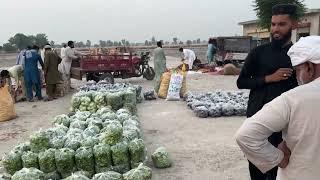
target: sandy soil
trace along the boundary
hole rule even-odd
[[[235,132],[246,118],[242,117],[215,118],[202,119],[195,117],[192,111],[187,108],[186,103],[182,101],[176,102],[169,102],[160,99],[153,101],[145,101],[138,105],[140,119],[149,155],[159,146],[165,146],[168,150],[174,162],[173,167],[166,169],[153,169],[153,180],[191,180],[195,179],[210,180],[242,180],[249,179],[247,168],[247,162],[235,142],[233,137]],[[47,128],[51,126],[52,119],[57,115],[67,113],[70,106],[70,101],[72,92],[64,97],[54,101],[50,102],[18,103],[15,105],[18,116],[16,119],[6,122],[0,122],[0,156],[14,147],[17,143],[26,141],[33,132],[43,128]],[[187,79],[188,90],[193,91],[208,91],[216,89],[222,89],[231,90],[236,89],[235,82],[237,77],[231,76],[216,76],[204,74],[198,75],[190,75]],[[127,82],[142,85],[145,90],[153,88],[153,82],[140,78],[132,78],[124,80],[117,79],[116,82]],[[179,59],[170,57],[168,60],[168,67],[174,67],[179,63]],[[4,60],[0,58],[0,68],[14,64],[13,60]],[[83,83],[83,82],[74,80],[72,83],[74,87]],[[147,163],[152,168],[150,156]]]

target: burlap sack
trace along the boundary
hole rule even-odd
[[[226,64],[224,67],[223,71],[223,75],[239,75],[240,73],[240,69],[235,66],[236,65],[230,64]]]
[[[14,103],[12,98],[9,92],[9,86],[7,85],[3,86],[5,87],[0,88],[0,122],[5,121],[7,121],[15,118],[16,116],[15,108],[14,107]]]
[[[161,82],[158,94],[159,99],[160,98],[165,98],[163,99],[167,98],[167,95],[169,87],[170,82],[171,74],[170,72],[166,72],[162,74],[161,78]]]

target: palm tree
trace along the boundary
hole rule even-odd
[[[269,29],[270,28],[272,13],[272,8],[274,5],[281,4],[293,4],[297,6],[297,10],[298,20],[301,16],[302,17],[306,10],[306,7],[304,3],[304,0],[255,0],[254,3],[255,3],[253,6],[257,16],[259,20],[259,25],[261,28],[265,28]]]

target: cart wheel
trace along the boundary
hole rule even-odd
[[[153,80],[155,76],[155,72],[153,68],[152,67],[148,67],[147,70],[146,68],[143,74],[143,77],[147,79],[148,80]]]
[[[112,74],[110,73],[105,73],[100,76],[100,81],[103,80],[107,82],[107,83],[114,84],[114,78]]]

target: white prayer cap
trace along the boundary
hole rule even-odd
[[[45,44],[44,49],[50,49],[53,48],[49,45],[46,45]]]
[[[296,66],[304,63],[308,61],[313,63],[316,64],[320,64],[320,36],[309,36],[307,37],[301,37],[298,42],[295,43],[289,50],[287,54],[291,58],[292,66]]]

